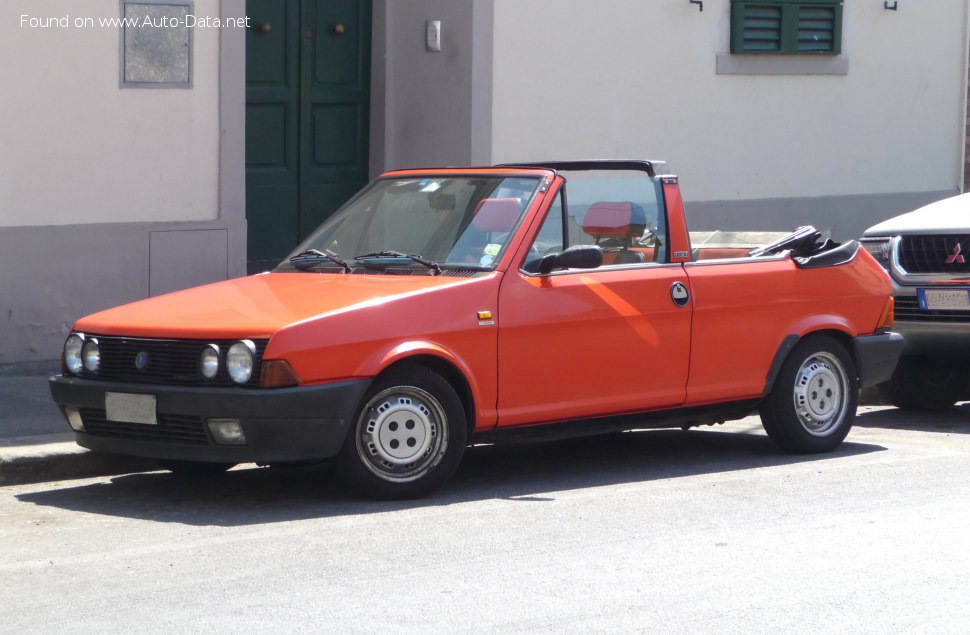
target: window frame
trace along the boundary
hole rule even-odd
[[[588,274],[592,272],[609,271],[620,269],[625,269],[653,267],[678,267],[685,263],[676,263],[670,262],[671,254],[668,246],[670,233],[667,203],[661,191],[660,206],[659,213],[664,215],[664,261],[647,261],[640,263],[627,263],[603,265],[595,268],[585,269],[556,270],[545,274],[524,269],[532,248],[539,236],[546,222],[556,206],[556,200],[561,199],[560,212],[560,219],[562,226],[563,249],[569,249],[569,236],[567,182],[564,176],[563,181],[557,190],[555,190],[549,206],[539,214],[538,223],[535,232],[528,241],[528,246],[518,265],[519,273],[529,277],[540,277],[579,274]]]
[[[809,56],[837,56],[842,54],[842,41],[844,0],[732,0],[731,5],[730,30],[730,54],[735,55],[747,55],[762,56],[766,55]],[[781,11],[779,34],[779,50],[749,50],[744,48],[744,10],[750,6],[778,7]],[[832,49],[821,51],[798,51],[799,33],[799,10],[806,7],[830,8],[834,10],[834,21],[832,35]]]

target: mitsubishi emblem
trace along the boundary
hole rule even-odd
[[[953,254],[947,257],[945,263],[948,264],[955,264],[953,263],[964,264],[965,262],[965,257],[961,253],[962,249],[961,245],[958,241],[953,250]]]

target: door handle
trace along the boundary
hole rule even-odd
[[[266,35],[272,32],[272,27],[271,23],[262,23],[257,26],[258,33],[262,35]]]
[[[337,37],[341,36],[345,34],[346,30],[345,26],[341,23],[330,24],[329,30],[332,36]]]

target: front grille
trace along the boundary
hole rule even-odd
[[[82,371],[81,376],[87,378],[127,382],[175,385],[236,386],[225,370],[225,356],[230,346],[239,340],[186,340],[135,338],[87,334],[98,340],[101,359],[99,368],[96,372]],[[199,366],[200,357],[206,345],[211,343],[218,345],[222,359],[218,373],[212,380],[203,378]],[[254,373],[247,386],[258,386],[261,362],[268,340],[253,340],[256,351]],[[139,353],[147,353],[147,362],[143,368],[136,367],[136,359]]]
[[[107,421],[105,410],[82,408],[80,412],[82,421],[88,434],[105,437],[167,442],[194,445],[209,445],[202,418],[193,416],[158,414],[158,425],[152,425]]]
[[[970,235],[927,235],[925,236],[903,236],[900,241],[898,257],[900,266],[908,273],[913,274],[941,273],[948,274],[970,273]]]
[[[959,323],[970,323],[970,311],[938,310],[921,311],[917,297],[913,296],[895,296],[895,320],[899,321],[914,322]]]

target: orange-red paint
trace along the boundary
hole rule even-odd
[[[689,237],[677,180],[664,178],[663,188],[669,233],[668,263],[562,272],[536,277],[519,271],[545,214],[564,181],[551,170],[488,168],[397,171],[386,176],[425,176],[447,174],[535,174],[549,180],[549,187],[535,198],[494,271],[474,277],[273,273],[208,285],[107,310],[78,320],[74,330],[95,334],[197,339],[268,338],[264,361],[280,360],[303,385],[376,375],[395,362],[418,356],[431,356],[453,365],[468,381],[474,401],[475,427],[509,426],[728,401],[761,395],[772,359],[785,337],[825,330],[852,336],[871,333],[886,323],[885,310],[891,289],[887,275],[864,250],[848,265],[799,270],[789,258],[766,258],[737,263],[691,262]],[[678,282],[690,290],[690,300],[681,308],[672,302],[671,287]]]

